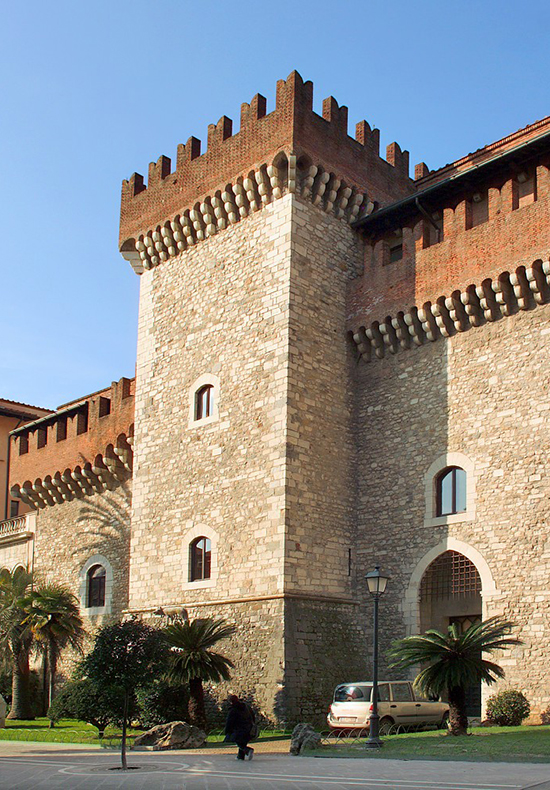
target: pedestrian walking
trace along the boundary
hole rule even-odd
[[[228,699],[230,704],[230,708],[227,717],[225,729],[225,741],[229,741],[235,743],[238,747],[237,760],[252,760],[254,751],[248,744],[252,737],[253,730],[255,725],[255,716],[252,710],[245,702],[241,700],[235,695],[230,695]]]

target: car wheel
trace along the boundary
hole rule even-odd
[[[380,720],[379,727],[379,731],[380,735],[389,735],[392,730],[394,726],[394,720],[390,717],[384,717]]]
[[[449,711],[445,712],[438,726],[439,729],[444,729],[444,730],[448,729],[449,721]]]

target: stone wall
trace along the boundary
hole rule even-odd
[[[130,588],[130,608],[138,609],[201,601],[278,594],[282,588],[283,561],[288,339],[288,306],[291,198],[290,194],[169,263],[142,274],[136,388],[136,440]],[[210,584],[190,584],[185,571],[190,543],[198,529],[212,539],[214,567]],[[191,408],[198,381],[205,375],[220,383],[215,390],[216,419],[194,422]]]
[[[119,618],[128,605],[128,579],[130,524],[131,482],[127,482],[113,490],[49,507],[38,512],[37,519],[34,569],[37,577],[69,586],[81,601],[82,613],[90,630],[106,622]],[[113,573],[112,586],[112,604],[110,613],[103,615],[87,612],[81,593],[81,581],[82,571],[87,561],[96,554],[105,557],[111,565]]]
[[[534,717],[550,703],[544,632],[550,627],[550,546],[548,528],[550,485],[548,443],[550,408],[547,397],[549,378],[547,362],[550,327],[550,306],[543,305],[442,341],[357,368],[358,403],[356,412],[357,460],[361,467],[357,497],[358,553],[364,567],[378,563],[392,578],[381,605],[382,656],[392,639],[416,631],[418,583],[428,560],[450,547],[470,557],[482,576],[483,616],[502,614],[514,621],[524,645],[506,652],[500,661],[508,673],[499,687],[515,687],[525,692],[532,705]],[[457,462],[468,471],[469,500],[466,514],[434,519],[433,481],[425,479],[429,469]]]

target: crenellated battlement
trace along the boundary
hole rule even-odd
[[[147,186],[142,175],[135,173],[122,184],[120,246],[126,251],[142,236],[172,220],[175,215],[226,191],[227,182],[236,183],[285,156],[288,166],[293,160],[313,162],[345,183],[347,188],[369,194],[369,199],[379,205],[384,205],[411,193],[415,186],[408,173],[409,163],[408,153],[395,142],[388,146],[386,161],[379,156],[379,132],[363,120],[356,125],[355,139],[348,135],[348,108],[340,105],[331,95],[322,102],[322,116],[313,111],[313,83],[303,81],[298,72],[292,72],[287,79],[278,81],[275,108],[268,114],[266,98],[259,94],[241,106],[240,130],[233,135],[232,120],[226,116],[208,127],[207,150],[201,154],[201,141],[194,137],[177,147],[176,167],[173,171],[170,158],[163,155],[149,165]],[[288,173],[280,179],[283,185],[280,191],[293,191],[292,179]]]
[[[115,486],[131,474],[133,453],[133,434],[135,379],[122,378],[109,387],[73,402],[61,406],[57,411],[20,427],[10,434],[11,450],[10,479],[11,495],[36,509]]]

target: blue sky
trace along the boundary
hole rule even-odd
[[[2,78],[0,118],[2,196],[1,227],[0,397],[51,407],[88,393],[134,372],[139,279],[117,252],[120,185],[134,170],[146,175],[148,163],[163,153],[175,160],[176,146],[193,134],[206,144],[207,125],[225,114],[232,118],[237,132],[241,103],[260,91],[268,98],[268,111],[273,108],[276,81],[295,69],[314,82],[314,107],[319,112],[323,98],[330,95],[349,107],[350,133],[363,117],[381,130],[381,150],[394,139],[411,152],[411,165],[423,160],[434,169],[550,113],[548,69],[549,4],[544,0],[520,3],[512,0],[341,1],[279,0],[275,3],[168,0],[57,1],[17,3],[2,1],[3,30],[0,63]]]

